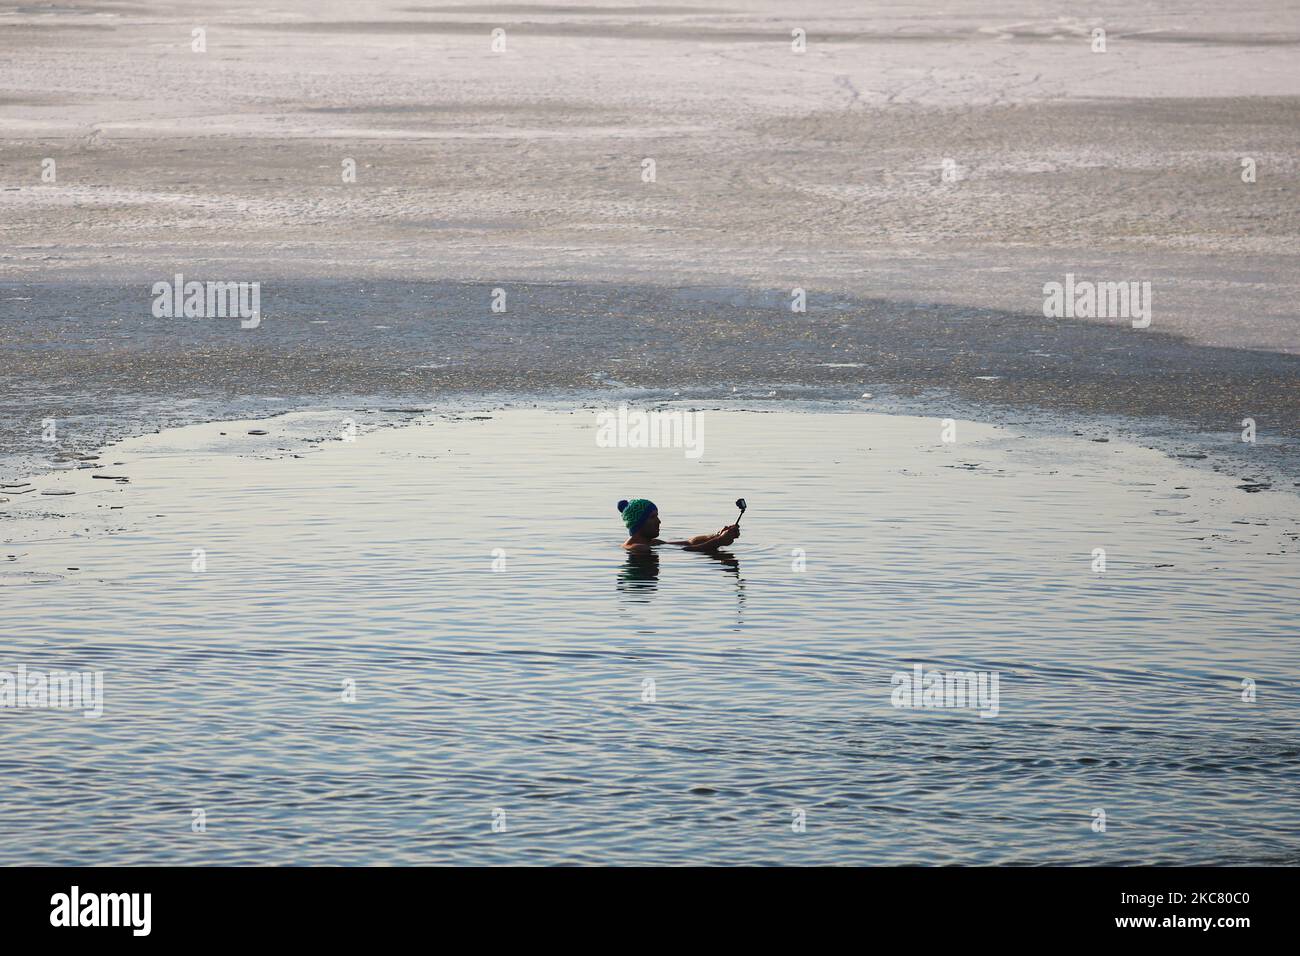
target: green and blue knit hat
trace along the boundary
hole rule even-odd
[[[617,507],[628,530],[629,534],[636,534],[638,530],[651,515],[657,512],[657,506],[647,499],[639,498],[630,500],[619,500]]]

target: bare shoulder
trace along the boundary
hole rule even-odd
[[[627,551],[631,553],[647,553],[651,551],[651,547],[649,543],[634,541],[630,539],[621,546]]]

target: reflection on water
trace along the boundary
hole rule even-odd
[[[1294,497],[1237,491],[1233,478],[1191,470],[1122,443],[1049,442],[961,422],[956,445],[941,443],[939,421],[858,414],[708,411],[705,454],[689,460],[679,450],[596,448],[593,414],[522,410],[389,430],[362,429],[355,442],[332,441],[342,414],[196,427],[123,444],[102,459],[131,484],[92,480],[90,469],[37,478],[42,490],[76,490],[75,496],[25,495],[3,505],[1,665],[105,671],[103,716],[94,720],[52,711],[2,709],[6,785],[0,795],[0,863],[1007,863],[1252,863],[1300,861],[1300,755]],[[626,555],[615,501],[648,490],[673,522],[662,535],[681,538],[732,521],[736,487],[747,493],[744,537],[725,553]],[[894,708],[891,677],[914,667],[999,674],[999,714]],[[192,809],[206,810],[207,833],[191,832]],[[495,808],[506,810],[509,832],[492,833]],[[793,809],[806,811],[807,832],[791,832]],[[1095,809],[1107,811],[1107,833],[1092,831]]]
[[[737,623],[742,622],[745,599],[744,579],[740,576],[740,560],[733,554],[725,549],[714,552],[708,552],[703,555],[719,566],[721,570],[734,576],[736,603]]]
[[[660,559],[658,554],[652,551],[647,553],[627,552],[618,576],[618,589],[634,600],[648,600],[650,595],[656,590],[660,567]]]
[[[739,575],[740,563],[737,557],[729,551],[723,550],[712,552],[703,552],[706,557],[722,566],[722,570],[735,574],[739,582]]]
[[[659,551],[626,553],[617,577],[617,587],[625,601],[645,603],[651,600],[658,587],[661,564]],[[740,575],[740,560],[730,551],[720,550],[713,552],[689,552],[692,558],[701,561],[707,561],[729,575],[734,576],[737,623],[743,621],[743,613],[745,599],[744,580]],[[660,550],[677,550],[673,545],[663,545]],[[687,573],[693,569],[693,565],[682,570]]]

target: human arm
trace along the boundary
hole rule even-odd
[[[685,550],[696,551],[713,551],[732,543],[739,537],[738,524],[726,526],[719,531],[712,534],[698,535],[684,541],[672,541],[664,543],[682,546]]]

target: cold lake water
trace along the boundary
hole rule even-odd
[[[0,863],[99,864],[731,864],[1294,864],[1300,861],[1300,629],[1296,622],[1298,498],[1288,490],[1244,491],[1237,480],[1128,444],[1057,438],[959,421],[945,443],[939,419],[881,415],[827,406],[750,410],[710,404],[697,414],[698,449],[600,446],[594,407],[435,410],[386,428],[362,412],[327,411],[175,429],[113,445],[83,467],[31,475],[33,492],[0,489],[0,671],[102,671],[102,715],[37,706],[1,708]],[[740,541],[716,556],[663,547],[651,558],[627,556],[615,501],[642,495],[659,504],[665,539],[714,530],[735,519],[734,499],[748,499]],[[909,683],[920,673],[979,675],[981,703],[925,693]]]

